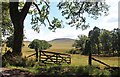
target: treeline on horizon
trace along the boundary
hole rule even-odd
[[[114,28],[114,29],[110,31],[105,29],[101,29],[97,27],[94,27],[93,30],[89,31],[88,36],[84,35],[79,35],[77,40],[76,38],[74,45],[73,43],[73,47],[77,48],[75,49],[80,49],[81,52],[82,50],[82,54],[87,55],[91,50],[92,54],[94,54],[103,55],[101,54],[111,56],[116,56],[120,55],[119,53],[120,51],[120,29],[118,28]]]

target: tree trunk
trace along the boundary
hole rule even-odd
[[[88,59],[89,62],[90,67],[92,64],[92,55],[90,50],[89,55],[89,61]]]
[[[100,51],[98,50],[100,50],[99,45],[98,43],[97,45],[98,53],[98,57],[100,55]]]
[[[12,0],[10,0],[10,15],[14,28],[14,39],[13,44],[14,42],[13,47],[13,54],[16,55],[21,55],[19,56],[23,55],[21,53],[22,48],[23,34],[23,30],[24,26],[23,23],[24,25],[24,20],[27,14],[32,3],[32,1],[30,2],[26,2],[22,10],[20,12],[18,8],[19,4],[19,0],[15,1],[17,2],[12,2]]]
[[[88,61],[88,65],[90,65],[91,67],[92,63],[92,56],[91,45],[91,41],[89,40],[87,41],[89,53]]]
[[[13,44],[14,42],[13,49],[13,54],[23,55],[21,53],[22,49],[22,45],[23,37],[23,21],[18,20],[18,21],[15,22],[14,29],[14,40]]]

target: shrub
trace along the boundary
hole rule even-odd
[[[66,53],[75,54],[80,54],[80,51],[72,49],[67,51],[66,52]]]
[[[119,72],[120,74],[120,68],[112,71],[111,72],[111,76],[114,77],[119,77],[120,76]]]
[[[59,75],[64,76],[71,75],[75,76],[76,75],[81,76],[85,76],[100,77],[109,77],[111,75],[110,71],[106,70],[102,70],[95,67],[97,66],[49,66],[48,68],[48,66],[41,68],[43,67],[38,66],[34,68],[37,69],[35,70],[40,72],[36,72],[40,75]]]
[[[35,62],[33,59],[28,59],[25,57],[18,56],[14,56],[10,54],[10,55],[5,54],[5,55],[2,56],[2,65],[3,67],[8,66],[15,66],[26,67],[30,67],[34,66]]]

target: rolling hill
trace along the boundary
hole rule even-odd
[[[74,39],[66,38],[59,38],[49,41],[48,42],[53,46],[49,49],[48,50],[48,51],[59,52],[66,52],[68,50],[72,49],[72,46],[74,42]],[[34,53],[35,50],[33,49],[28,48],[28,46],[30,43],[30,41],[24,41],[25,46],[22,48],[22,52],[26,55],[30,55],[30,54]]]
[[[64,52],[70,49],[72,49],[72,46],[74,42],[74,39],[66,38],[59,38],[55,39],[48,42],[53,46],[49,49],[47,50],[53,51],[57,51],[57,52],[61,51]]]
[[[66,38],[59,38],[55,39],[48,42],[58,42],[56,43],[61,42],[74,42],[74,39]]]

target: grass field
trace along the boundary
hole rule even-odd
[[[64,53],[68,50],[72,49],[72,46],[73,42],[65,42],[67,43],[59,42],[60,43],[55,42],[51,42],[52,46],[50,49],[47,50],[52,51],[63,53]],[[83,66],[88,65],[88,56],[86,56],[78,54],[71,54],[71,66],[77,66],[82,65]],[[93,56],[96,58],[110,65],[111,66],[118,66],[118,57],[99,57]],[[22,49],[23,56],[28,56],[32,54],[33,53],[35,53],[35,50],[33,49],[28,48],[29,42],[24,42],[25,45]],[[98,65],[96,66],[104,67],[104,66],[94,61],[93,62],[92,61],[93,65]]]
[[[54,41],[48,42],[53,46],[49,49],[47,50],[58,52],[56,51],[60,52],[64,52],[73,48],[72,45],[73,43],[74,45],[74,41],[72,40],[68,40],[66,41],[63,40],[59,41]]]
[[[88,65],[88,56],[86,56],[78,54],[71,54],[71,66],[77,66],[82,65],[83,66]],[[65,51],[71,49],[72,48],[72,44],[71,46],[72,43],[58,43],[54,42],[50,44],[52,44],[52,47],[49,49],[47,50],[52,51],[63,53],[65,53]],[[99,57],[93,56],[96,58],[112,66],[118,66],[118,57]],[[28,46],[29,43],[25,43],[25,45],[22,50],[24,51],[22,51],[24,56],[27,56],[33,53],[35,53],[33,49],[29,49]],[[101,65],[101,64],[94,61],[93,60],[93,64],[101,67],[104,67],[104,65]]]

